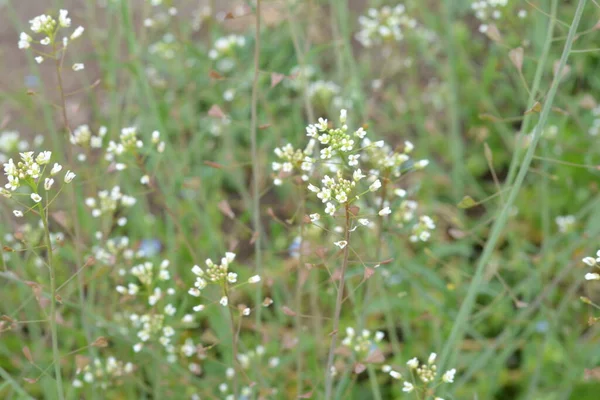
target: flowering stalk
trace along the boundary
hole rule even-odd
[[[231,307],[227,304],[227,308],[229,316],[231,329],[232,353],[232,359],[231,364],[234,369],[235,373],[232,379],[233,381],[233,391],[235,398],[238,398],[239,389],[238,380],[239,372],[237,367],[238,345],[238,334],[239,330],[236,328],[235,319]],[[222,286],[223,290],[223,295],[222,299],[229,299],[229,295],[227,286],[227,282],[225,281]]]
[[[296,338],[299,346],[300,340],[302,333],[301,319],[302,309],[302,285],[303,285],[301,273],[302,268],[304,268],[304,258],[303,253],[305,230],[305,223],[304,219],[306,207],[306,193],[303,184],[300,184],[300,208],[299,212],[300,226],[300,230],[299,255],[297,269],[297,277],[295,299],[295,308],[296,312],[295,321]],[[303,358],[304,352],[298,349],[297,353],[296,366],[297,395],[299,398],[303,393],[303,383],[302,378]]]
[[[60,359],[60,353],[58,347],[57,319],[56,316],[56,284],[55,269],[53,263],[53,254],[47,217],[44,207],[42,202],[37,202],[37,208],[43,224],[45,245],[47,249],[47,260],[50,276],[50,318],[51,336],[53,355],[53,360],[58,398],[61,400],[65,400],[62,378]]]
[[[344,235],[346,244],[344,248],[343,260],[340,275],[340,282],[338,286],[338,290],[334,315],[333,318],[333,330],[331,336],[331,340],[325,374],[325,399],[330,399],[332,394],[333,380],[333,375],[332,370],[334,358],[335,347],[336,347],[343,296],[344,291],[345,273],[347,268],[350,245],[350,234],[351,230],[350,223],[350,214],[349,203],[346,201],[345,208],[345,231]]]

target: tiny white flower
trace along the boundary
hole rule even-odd
[[[330,215],[333,216],[336,210],[336,207],[332,204],[334,203],[329,202],[326,207],[325,212]]]
[[[39,56],[35,57],[35,59],[36,63],[41,64],[44,60],[45,59],[41,56]]]
[[[319,193],[320,191],[321,190],[317,187],[311,184],[309,184],[308,187],[309,190],[315,193]]]
[[[418,367],[419,365],[418,359],[416,357],[411,359],[407,362],[408,367],[412,369],[414,369]]]
[[[588,280],[600,280],[600,274],[596,273],[588,273],[585,275],[585,279]]]
[[[223,296],[219,301],[219,303],[223,306],[227,306],[228,304],[228,298],[227,296]]]
[[[198,312],[200,312],[204,310],[205,306],[201,304],[193,307],[193,311]]]
[[[397,196],[402,198],[406,196],[407,192],[404,190],[400,188],[398,188],[394,190],[394,194]]]
[[[142,349],[143,346],[142,343],[138,343],[133,346],[133,349],[135,353],[139,353]]]
[[[408,393],[412,392],[414,389],[414,388],[413,384],[405,381],[403,384],[403,388],[402,391]]]
[[[83,63],[75,63],[72,67],[73,71],[79,71],[84,69],[85,67]]]
[[[251,309],[249,308],[245,308],[242,312],[243,315],[246,316],[250,315],[251,311]]]
[[[428,364],[432,364],[434,363],[437,356],[437,354],[435,353],[431,353],[428,359]]]
[[[46,178],[44,182],[44,186],[45,190],[49,191],[54,183],[54,179],[50,178]]]
[[[50,44],[51,40],[49,37],[47,37],[43,39],[40,42],[40,44],[46,46]]]
[[[42,199],[42,198],[39,194],[35,193],[32,193],[30,196],[33,201],[37,203],[39,203]]]
[[[22,211],[18,210],[13,210],[13,213],[15,217],[20,218],[24,216],[22,215],[24,215]]]
[[[398,372],[394,370],[390,370],[389,373],[389,375],[393,378],[398,380],[402,378],[402,375]]]
[[[456,371],[456,369],[452,369],[445,372],[442,378],[443,381],[447,383],[453,383]]]
[[[334,242],[334,246],[335,245],[341,249],[345,248],[347,244],[347,241],[343,240],[342,241]]]
[[[422,160],[421,160],[415,163],[415,169],[422,169],[426,167],[429,164],[429,160],[424,160],[426,159]]]
[[[62,9],[60,10],[59,11],[59,23],[61,27],[69,27],[71,24],[71,19],[67,17],[69,11]]]
[[[67,171],[64,178],[64,182],[67,183],[71,183],[76,176],[76,174],[70,171]]]
[[[582,261],[589,266],[595,266],[596,264],[596,259],[592,257],[584,257]]]
[[[320,214],[316,213],[310,214],[310,217],[311,222],[315,222],[319,220],[320,218]]]
[[[358,218],[358,222],[362,225],[365,226],[369,225],[370,221],[368,219],[364,218],[360,218],[359,220]]]
[[[383,216],[391,214],[391,211],[389,207],[386,207],[384,208],[377,213],[381,216]]]
[[[261,281],[261,277],[258,275],[254,275],[248,279],[248,283],[252,284],[257,283]]]
[[[56,163],[55,163],[51,171],[51,175],[55,175],[62,170],[62,166],[60,164]]]
[[[71,40],[75,39],[79,37],[83,34],[84,30],[85,29],[81,26],[78,26],[71,35],[70,38]]]
[[[381,187],[381,183],[379,179],[377,179],[370,185],[369,190],[372,192],[376,191]]]
[[[149,184],[150,180],[149,176],[148,175],[145,175],[140,179],[140,183],[144,185],[145,185]]]

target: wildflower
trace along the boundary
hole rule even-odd
[[[13,213],[15,217],[20,218],[24,216],[23,212],[19,210],[13,210]]]
[[[316,213],[314,213],[309,215],[310,221],[314,223],[315,222],[319,220],[320,218],[320,214]]]
[[[84,28],[82,26],[78,26],[71,35],[70,38],[72,40],[73,40],[80,37],[83,33],[84,32]]]
[[[325,211],[325,213],[331,215],[332,217],[336,210],[336,207],[332,204],[334,203],[328,202]]]
[[[585,275],[585,279],[588,280],[600,280],[600,274],[596,273],[588,273]]]
[[[21,32],[19,37],[18,46],[19,49],[28,49],[32,40],[31,36],[30,36],[24,32]]]
[[[227,306],[228,304],[228,298],[227,296],[223,296],[219,301],[219,303],[223,306]]]
[[[64,178],[64,182],[67,183],[71,183],[74,178],[76,177],[76,174],[70,171],[67,171]]]
[[[35,59],[36,63],[41,64],[44,60],[45,59],[41,56],[39,56],[35,57]]]
[[[46,191],[50,190],[52,186],[54,183],[54,179],[50,178],[46,178],[44,182],[44,187]]]
[[[75,63],[72,67],[73,71],[79,71],[84,69],[85,68],[83,63]]]
[[[345,248],[347,244],[347,241],[343,240],[341,241],[335,242],[334,244],[341,249]]]
[[[402,391],[408,393],[412,392],[414,389],[414,387],[412,383],[405,381],[403,383],[403,387]]]
[[[144,185],[148,185],[150,181],[150,179],[148,175],[144,175],[140,180],[140,183]]]
[[[44,165],[49,163],[51,156],[52,153],[49,151],[43,151],[39,153],[36,159],[36,162],[41,165]]]
[[[51,170],[51,175],[55,175],[62,170],[62,166],[59,164],[57,163],[56,162]]]
[[[428,364],[430,364],[430,365],[434,363],[437,356],[437,354],[435,353],[431,353],[428,359]]]
[[[379,179],[377,179],[370,185],[369,190],[372,192],[376,191],[381,187],[381,183]]]
[[[593,257],[586,257],[582,259],[583,262],[589,266],[595,266],[596,264],[597,263],[595,258]]]
[[[391,214],[391,211],[389,207],[385,207],[379,211],[378,214],[381,216],[383,216]]]
[[[453,369],[446,371],[442,377],[442,380],[447,383],[453,383],[456,371],[457,370],[453,368]]]
[[[402,375],[398,372],[394,370],[390,370],[389,373],[389,375],[393,378],[398,380],[402,378]]]
[[[42,199],[42,197],[36,193],[32,193],[30,196],[33,201],[37,203],[39,203]]]
[[[261,277],[258,275],[254,275],[248,279],[248,283],[253,284],[257,283],[261,281]]]
[[[418,359],[416,357],[411,359],[407,362],[408,367],[412,369],[416,369],[419,365]]]

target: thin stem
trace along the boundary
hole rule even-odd
[[[262,268],[262,256],[261,249],[262,237],[260,209],[259,165],[257,145],[257,113],[259,73],[260,53],[260,28],[261,0],[257,0],[256,5],[255,41],[254,58],[254,73],[252,89],[251,112],[251,134],[250,138],[251,142],[252,174],[253,210],[253,223],[256,237],[254,241],[255,261],[255,269],[257,274],[261,276]],[[261,315],[262,307],[257,307],[256,316],[256,330],[261,333]],[[258,306],[262,301],[262,285],[257,285],[255,302]]]
[[[297,357],[296,362],[297,398],[303,394],[303,383],[302,374],[304,359],[304,352],[300,349],[301,337],[303,336],[301,319],[302,311],[302,288],[303,284],[301,271],[304,267],[304,257],[303,253],[305,229],[304,217],[305,213],[306,195],[305,186],[300,183],[300,206],[298,218],[300,222],[300,234],[299,253],[297,271],[297,277],[295,299],[295,309],[296,313],[295,322],[296,339],[298,342]]]
[[[344,248],[343,261],[340,276],[340,282],[338,286],[338,290],[334,315],[333,320],[333,330],[331,334],[331,341],[328,355],[328,359],[325,374],[325,399],[331,399],[333,384],[333,376],[331,372],[333,365],[335,348],[336,348],[339,325],[345,282],[345,275],[348,263],[350,244],[350,215],[349,204],[347,202],[345,208],[345,237],[346,245]]]
[[[442,371],[454,363],[459,342],[463,337],[469,317],[473,308],[475,299],[482,283],[484,270],[487,265],[508,218],[509,213],[522,185],[529,168],[552,106],[561,78],[562,72],[566,64],[584,8],[587,0],[579,0],[570,30],[562,53],[557,71],[552,83],[535,130],[533,140],[527,151],[507,200],[497,219],[492,227],[490,237],[485,246],[465,298],[460,308],[451,332],[443,350],[438,367]]]
[[[58,346],[57,320],[56,315],[56,286],[55,269],[53,263],[53,254],[50,237],[50,233],[46,213],[43,204],[40,202],[37,207],[44,227],[44,238],[47,249],[47,259],[49,267],[50,279],[50,317],[51,335],[53,355],[53,360],[58,398],[61,400],[65,400],[60,361],[60,354]]]
[[[228,305],[227,307],[230,320],[231,330],[232,352],[232,368],[234,368],[235,373],[233,379],[232,378],[234,396],[237,400],[238,397],[239,386],[238,383],[238,373],[240,372],[236,366],[237,361],[238,349],[238,332],[236,328],[235,319],[231,307]],[[223,283],[223,292],[225,297],[229,298],[227,283]]]

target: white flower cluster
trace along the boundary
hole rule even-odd
[[[241,48],[244,48],[246,44],[246,40],[244,36],[236,35],[230,35],[219,38],[215,41],[213,47],[208,54],[210,59],[216,62],[215,68],[222,73],[230,72],[236,65],[236,51]]]
[[[174,316],[177,310],[167,298],[176,294],[174,287],[160,287],[166,282],[171,282],[171,275],[168,268],[170,263],[164,259],[158,267],[149,261],[133,266],[128,273],[138,279],[125,285],[118,285],[115,290],[121,294],[136,297],[140,295],[147,296],[147,307],[151,308],[146,312],[140,315],[136,313],[129,315],[130,322],[137,331],[137,336],[140,341],[133,346],[135,352],[141,351],[145,343],[155,339],[162,345],[169,355],[167,360],[174,363],[176,359],[176,349],[172,342],[175,331],[171,325],[165,322]]]
[[[428,215],[420,216],[418,221],[412,228],[412,232],[409,238],[410,242],[415,242],[419,241],[427,242],[431,236],[431,232],[436,228],[434,221]]]
[[[108,129],[104,126],[100,126],[97,136],[93,134],[88,125],[81,125],[74,129],[72,134],[70,138],[70,142],[75,145],[83,147],[102,148],[103,144],[103,139],[106,135]]]
[[[386,334],[378,330],[373,336],[371,330],[363,329],[358,336],[352,327],[346,327],[346,335],[341,344],[351,349],[355,354],[358,360],[362,360],[366,358],[377,349],[377,344],[381,342]]]
[[[331,200],[335,200],[339,205],[343,205],[356,198],[352,193],[357,184],[364,176],[359,168],[355,172],[352,180],[345,179],[341,170],[338,170],[336,178],[325,175],[322,181],[323,186],[319,188],[311,184],[307,185],[309,190],[317,194],[317,197],[324,203],[326,203],[325,212],[330,215],[333,216],[338,207]],[[373,191],[378,189],[381,186],[375,183],[371,185]]]
[[[414,150],[414,145],[409,141],[404,141],[404,147],[402,152],[396,151],[382,141],[372,143],[368,138],[364,138],[362,142],[362,146],[365,150],[364,155],[364,161],[368,163],[374,174],[379,175],[388,175],[396,178],[401,176],[401,174],[412,169],[417,170],[426,167],[430,162],[425,159],[416,161],[412,160],[409,154]]]
[[[475,12],[475,16],[481,23],[479,27],[479,32],[484,33],[488,31],[490,23],[502,19],[504,10],[508,4],[508,0],[474,0],[471,4],[471,9]],[[517,14],[519,18],[523,19],[526,18],[527,14],[526,10],[520,9]]]
[[[92,217],[97,218],[103,215],[111,215],[116,211],[119,206],[129,208],[136,204],[136,199],[134,197],[123,194],[119,186],[115,186],[110,191],[104,190],[98,192],[97,198],[91,197],[86,198],[85,203],[92,211]],[[127,222],[124,220],[120,225],[123,225]]]
[[[231,284],[237,283],[239,274],[229,271],[230,264],[235,260],[236,254],[231,252],[226,252],[224,257],[221,258],[220,264],[215,264],[209,257],[205,262],[207,268],[206,271],[197,265],[194,265],[191,271],[197,277],[193,287],[188,290],[189,294],[195,297],[200,297],[201,291],[209,284],[216,284],[221,287],[225,287]],[[254,284],[261,281],[260,275],[254,275],[248,279],[247,283]],[[224,295],[219,302],[224,307],[228,306],[229,302],[228,296]],[[197,312],[202,311],[204,307],[203,303],[192,308]]]
[[[131,154],[135,155],[140,149],[144,147],[144,142],[139,137],[137,127],[127,127],[122,129],[119,138],[119,143],[112,140],[108,142],[105,158],[108,161],[114,161],[115,157],[127,154]],[[159,153],[163,153],[165,149],[165,142],[160,140],[160,132],[156,131],[152,131],[151,142],[156,148]]]
[[[41,34],[43,37],[39,40],[35,40],[28,34],[24,32],[20,33],[18,44],[19,49],[30,49],[32,43],[36,43],[42,46],[49,46],[53,48],[59,31],[64,28],[69,28],[71,25],[71,20],[68,16],[68,10],[60,9],[58,17],[58,21],[51,16],[43,14],[36,17],[29,21],[31,31],[36,34]],[[69,37],[65,36],[62,39],[62,50],[66,49],[70,40],[78,39],[83,34],[84,30],[83,26],[78,26]],[[44,55],[48,55],[54,59],[58,55],[47,51],[39,51],[32,49],[37,55],[34,60],[39,64],[44,61]],[[85,68],[82,63],[77,63],[72,66],[75,71]]]
[[[109,266],[114,266],[123,260],[129,261],[141,256],[141,254],[135,252],[130,246],[130,239],[125,236],[114,238],[103,239],[103,236],[101,232],[96,232],[96,239],[98,239],[99,244],[92,247],[92,253],[96,262]],[[126,274],[123,269],[123,274]]]
[[[309,175],[313,168],[314,161],[312,157],[313,152],[314,152],[315,140],[311,139],[304,150],[296,149],[289,143],[280,148],[275,148],[274,152],[280,161],[272,163],[272,170],[278,174],[274,179],[274,185],[281,185],[283,179],[292,175],[296,171],[301,173],[301,179],[306,182],[309,178]]]
[[[12,193],[23,185],[28,186],[33,191],[30,195],[31,200],[35,203],[40,203],[43,198],[40,194],[42,188],[47,192],[51,190],[55,182],[54,177],[63,169],[60,164],[55,163],[47,175],[47,167],[50,163],[52,153],[49,151],[42,151],[34,158],[34,152],[28,152],[20,153],[20,160],[15,164],[12,158],[6,163],[4,163],[4,172],[7,177],[8,181],[4,188],[0,188],[0,194],[8,198],[12,197]],[[67,171],[62,181],[67,184],[72,182],[76,175],[72,171]],[[22,217],[24,213],[16,209],[13,214],[18,217]],[[38,187],[43,181],[43,188]]]
[[[589,256],[582,259],[582,262],[591,267],[593,267],[597,269],[600,269],[600,251],[599,249],[596,253],[596,257]],[[587,280],[600,280],[600,274],[596,272],[589,272],[591,273],[586,273],[585,278]]]
[[[358,20],[361,30],[354,36],[364,47],[370,47],[390,42],[398,42],[404,39],[404,30],[415,30],[417,27],[417,21],[406,14],[405,5],[399,4],[394,7],[385,6],[380,9],[370,8],[365,16],[360,16]]]
[[[80,388],[84,386],[84,384],[93,384],[102,389],[106,389],[116,384],[120,383],[122,378],[134,372],[134,365],[129,362],[125,363],[111,356],[104,361],[96,357],[91,364],[88,364],[81,368],[77,368],[76,373],[76,377],[72,383],[74,388]]]
[[[403,386],[402,391],[406,393],[410,393],[416,390],[419,391],[428,392],[431,390],[428,385],[436,381],[437,375],[437,366],[434,364],[437,357],[436,353],[431,353],[426,363],[421,364],[417,358],[412,358],[406,363],[410,371],[411,378],[415,374],[423,385],[422,386],[412,379],[408,380],[404,380],[402,374],[395,370],[390,365],[385,365],[382,367],[382,371],[390,375],[392,378],[403,381]],[[443,383],[453,383],[456,372],[454,368],[445,372],[441,377],[441,382],[436,383],[439,384]],[[444,400],[436,396],[434,400]]]
[[[179,51],[181,46],[179,41],[170,33],[166,33],[161,40],[150,45],[148,48],[150,54],[155,55],[165,60],[173,60]]]

